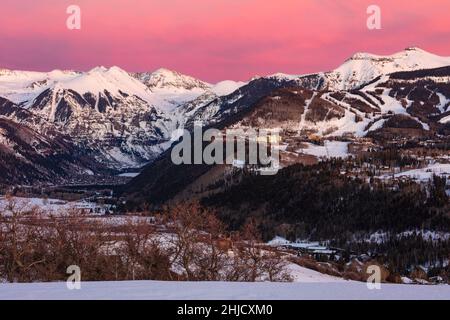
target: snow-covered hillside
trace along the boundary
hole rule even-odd
[[[367,53],[356,53],[343,64],[334,70],[325,75],[327,84],[330,89],[341,90],[346,90],[355,88],[372,80],[379,76],[401,71],[409,71],[423,69],[431,69],[450,65],[450,57],[444,57],[438,56],[416,47],[412,47],[391,55],[384,56]]]

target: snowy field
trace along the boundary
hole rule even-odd
[[[71,209],[87,210],[100,215],[105,213],[105,209],[109,209],[109,205],[98,205],[92,202],[88,202],[83,200],[75,201],[70,201],[72,202],[56,199],[33,198],[13,197],[12,199],[15,209],[22,212],[29,211],[33,209],[40,209],[53,214],[66,212]],[[8,200],[4,196],[0,196],[0,210],[8,214],[8,208],[10,204]]]
[[[309,147],[300,149],[299,148],[298,152],[307,154],[315,156],[319,158],[328,158],[333,157],[340,158],[344,158],[348,157],[348,142],[332,141],[325,141],[323,146],[315,145],[311,143],[304,143]]]
[[[70,300],[90,299],[99,300],[134,300],[138,299],[153,300],[286,300],[391,300],[397,299],[416,300],[450,300],[450,286],[446,285],[427,286],[423,285],[410,285],[382,284],[379,290],[369,290],[365,283],[353,282],[318,283],[268,283],[196,282],[129,281],[122,282],[82,282],[80,290],[68,290],[64,282],[54,283],[10,284],[0,284],[0,300],[28,299],[49,300],[53,299]]]

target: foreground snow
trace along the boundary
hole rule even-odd
[[[124,299],[128,300],[139,299],[168,300],[237,300],[242,299],[253,300],[276,299],[283,300],[310,300],[315,299],[338,300],[348,299],[379,300],[405,299],[412,300],[445,300],[450,299],[450,286],[446,285],[432,286],[412,285],[382,284],[380,290],[369,290],[365,283],[352,282],[330,283],[244,283],[222,282],[172,282],[150,281],[126,281],[122,282],[82,282],[80,290],[68,290],[64,282],[54,283],[10,284],[0,284],[0,299],[37,299],[41,300],[56,299]]]

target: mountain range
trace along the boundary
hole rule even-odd
[[[155,170],[156,163],[172,145],[172,133],[179,128],[190,128],[194,120],[201,120],[206,124],[220,128],[233,127],[282,128],[285,139],[293,141],[286,147],[297,157],[304,153],[292,137],[313,134],[320,137],[369,136],[378,139],[395,136],[448,137],[450,130],[450,57],[441,57],[417,48],[409,48],[389,56],[381,56],[365,53],[356,53],[335,70],[305,75],[276,74],[252,79],[247,82],[224,81],[212,84],[166,69],[137,73],[128,72],[117,67],[97,67],[87,72],[55,70],[50,72],[35,72],[0,69],[0,167],[6,174],[0,177],[0,182],[6,184],[31,184],[37,182],[62,183],[75,177],[115,175],[126,170],[134,170],[147,166],[144,171]]]

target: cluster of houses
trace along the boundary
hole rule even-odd
[[[295,242],[289,241],[281,237],[275,237],[273,240],[269,241],[268,245],[291,250],[296,251],[298,255],[309,254],[317,260],[321,260],[325,258],[327,260],[334,260],[338,258],[344,251],[343,249],[330,247],[324,245],[319,242],[315,241],[296,240]]]

